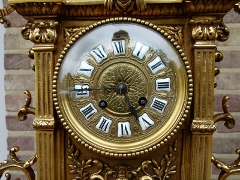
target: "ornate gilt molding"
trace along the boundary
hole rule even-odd
[[[30,106],[32,98],[31,97],[31,93],[27,90],[25,90],[24,93],[25,94],[29,97],[27,98],[26,99],[26,103],[18,112],[18,119],[21,121],[23,121],[27,119],[27,115],[30,114],[34,114],[35,116],[35,108],[31,107]]]
[[[182,15],[189,15],[195,13],[218,13],[227,12],[233,7],[236,2],[227,0],[222,0],[218,1],[212,0],[207,1],[207,4],[203,1],[198,0],[184,1],[181,3],[161,3],[153,1],[151,3],[147,3],[143,0],[104,0],[104,4],[98,4],[94,5],[90,2],[86,3],[83,5],[78,5],[74,4],[74,3],[70,5],[62,3],[42,2],[30,2],[11,4],[11,5],[17,12],[23,16],[36,15],[40,16],[53,15],[62,15],[68,17],[89,17],[104,16],[108,15],[115,16],[129,15],[134,16],[140,15],[149,16],[157,16],[162,15],[167,16]]]
[[[71,39],[80,32],[84,29],[84,27],[81,27],[77,28],[63,28],[64,34],[64,43],[65,45],[68,44]]]
[[[188,23],[192,25],[192,37],[195,41],[194,47],[198,46],[202,47],[209,46],[217,46],[215,45],[215,41],[217,38],[217,32],[218,26],[221,22],[221,20],[217,19],[191,19]]]
[[[5,7],[2,9],[0,9],[0,23],[3,24],[5,23],[8,28],[10,26],[10,22],[6,19],[4,17],[9,14],[13,12],[14,11],[15,11],[13,8],[8,6],[9,7]]]
[[[56,27],[57,29],[58,23],[59,22],[45,22],[33,23],[29,22],[25,24],[21,31],[21,33],[24,39],[32,41],[34,43],[52,43],[56,42],[57,38]]]
[[[205,133],[207,132],[212,133],[216,131],[216,125],[214,124],[210,124],[206,122],[202,122],[194,121],[191,126],[191,131],[194,132],[198,132]]]
[[[171,38],[175,38],[180,46],[184,49],[185,49],[184,46],[184,42],[183,31],[183,27],[181,26],[158,26],[166,32],[171,36],[173,37]]]
[[[6,160],[2,163],[0,163],[0,178],[2,177],[3,173],[9,170],[14,170],[21,171],[26,176],[28,180],[35,180],[35,175],[33,170],[31,166],[37,161],[37,156],[36,154],[32,157],[25,161],[23,161],[19,160],[19,159],[15,153],[19,151],[19,147],[15,146],[9,150],[9,156],[11,161],[7,160]],[[4,176],[8,179],[10,179],[12,174],[8,173]]]
[[[45,119],[43,120],[39,119],[35,119],[33,123],[33,127],[36,129],[54,129],[55,125],[55,121],[51,120],[47,120]]]
[[[83,159],[79,160],[80,152],[73,144],[72,146],[70,139],[68,139],[67,152],[67,158],[72,163],[68,164],[70,174],[75,174],[76,177],[73,179],[87,179],[94,180],[92,179],[109,180],[107,179],[116,180],[124,180],[137,179],[141,180],[168,179],[171,175],[176,173],[177,166],[174,164],[176,159],[178,155],[177,150],[177,139],[174,143],[172,147],[171,144],[168,149],[169,153],[165,155],[163,159],[159,162],[153,159],[143,161],[135,170],[133,167],[126,165],[119,165],[116,167],[111,167],[107,164],[98,160],[94,159],[89,159],[87,160]],[[86,169],[91,169],[97,172],[90,174]],[[148,173],[151,168],[154,174]]]

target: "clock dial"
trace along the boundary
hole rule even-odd
[[[165,39],[166,33],[160,29],[148,23],[138,23],[134,20],[127,22],[120,18],[118,20],[110,22],[104,21],[98,25],[90,26],[92,30],[81,32],[70,44],[66,46],[69,52],[63,52],[56,67],[54,87],[56,87],[55,104],[59,110],[58,112],[60,119],[68,131],[83,144],[95,151],[107,156],[122,157],[133,157],[145,154],[160,146],[170,139],[178,132],[183,121],[190,103],[192,89],[190,88],[191,74],[186,57],[182,54],[183,50],[178,46],[175,40],[171,38]],[[70,90],[66,93],[60,92]]]

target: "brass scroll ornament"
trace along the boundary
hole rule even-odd
[[[37,161],[37,154],[25,161],[20,161],[16,154],[19,150],[19,148],[18,146],[14,146],[9,150],[9,154],[10,160],[6,160],[2,163],[0,163],[0,180],[4,172],[11,170],[15,170],[23,172],[26,176],[28,180],[35,180],[35,175],[33,170],[31,166]],[[27,114],[34,114],[35,116],[35,108],[31,107],[30,108],[31,100],[31,93],[27,90],[23,92],[29,97],[26,100],[26,104],[20,109],[18,113],[18,117],[20,121],[23,121],[27,119]],[[10,173],[6,173],[5,176],[7,180],[9,180],[11,179],[11,175]]]
[[[2,177],[3,173],[9,170],[15,170],[23,172],[26,176],[28,180],[35,180],[35,175],[33,170],[31,167],[37,160],[37,156],[36,154],[32,157],[25,161],[20,161],[15,153],[19,151],[19,147],[15,146],[9,150],[9,156],[11,161],[7,160],[6,160],[2,163],[0,163],[0,178]],[[8,179],[12,178],[11,177],[10,173],[6,173],[5,176]]]
[[[212,155],[212,156],[211,160],[216,167],[221,170],[218,180],[224,180],[231,175],[234,174],[240,173],[240,149],[237,149],[235,154],[239,154],[239,156],[237,160],[231,165],[228,165],[218,160]],[[224,96],[222,101],[222,105],[223,113],[219,113],[215,115],[214,116],[214,123],[221,121],[225,121],[224,125],[229,129],[232,129],[235,125],[235,121],[232,116],[228,111],[228,107],[230,107],[225,103],[227,102],[229,98],[228,96]]]
[[[12,8],[10,7],[6,7],[2,9],[0,9],[0,23],[3,24],[5,23],[8,28],[10,26],[10,22],[6,19],[3,17],[13,12],[14,11],[16,11]]]

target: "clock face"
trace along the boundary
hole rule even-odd
[[[118,19],[106,20],[88,27],[88,28],[74,37],[71,42],[67,45],[59,59],[56,67],[54,79],[54,100],[60,120],[71,135],[91,150],[106,156],[117,157],[134,157],[146,154],[161,146],[173,137],[179,130],[187,114],[191,100],[192,88],[192,82],[190,69],[186,58],[181,48],[174,39],[162,30],[151,24],[139,20],[118,18]]]

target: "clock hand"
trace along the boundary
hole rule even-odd
[[[125,99],[127,102],[130,108],[130,110],[132,114],[136,119],[138,122],[139,118],[138,120],[139,117],[138,117],[136,109],[131,105],[128,95],[125,93],[124,92]]]
[[[116,89],[115,87],[108,87],[104,88],[87,88],[77,89],[73,89],[69,91],[78,91],[76,92],[86,91],[99,90],[115,90],[113,89],[117,90]]]

